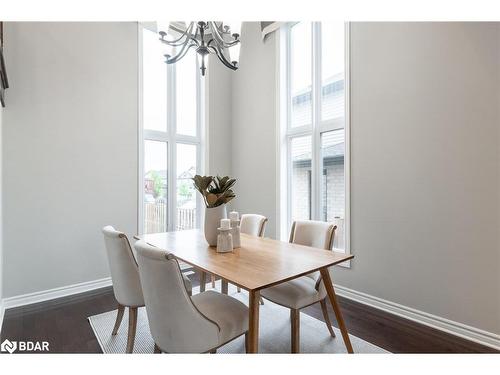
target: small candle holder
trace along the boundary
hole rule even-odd
[[[218,230],[219,233],[217,239],[217,246],[216,250],[219,254],[220,253],[232,252],[233,248],[233,240],[231,232],[231,228],[228,229],[220,227]]]
[[[235,211],[233,211],[229,213],[230,219],[231,232],[233,239],[233,248],[237,248],[241,247],[240,236],[240,226],[239,213]]]
[[[233,248],[237,248],[241,247],[240,236],[240,220],[231,220],[231,232],[233,240]]]

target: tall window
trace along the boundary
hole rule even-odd
[[[142,27],[140,33],[142,56],[141,94],[142,110],[142,151],[140,182],[140,232],[147,233],[189,229],[199,227],[200,219],[200,204],[191,179],[196,173],[201,173],[202,121],[203,117],[201,100],[203,88],[197,64],[196,54],[192,51],[176,64],[166,65],[162,50],[162,46],[155,31]]]
[[[283,34],[285,38],[285,46],[282,50],[282,76],[287,85],[282,85],[282,94],[287,97],[280,102],[286,103],[285,123],[282,127],[284,148],[282,164],[286,169],[286,208],[282,210],[282,220],[287,223],[282,228],[288,232],[294,220],[319,220],[332,222],[338,225],[333,247],[345,251],[349,251],[346,241],[348,233],[348,183],[348,149],[346,141],[348,127],[346,102],[346,54],[347,26],[342,22],[300,22],[289,26]]]

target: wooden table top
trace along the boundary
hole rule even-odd
[[[149,244],[172,253],[176,258],[197,268],[221,277],[234,284],[248,290],[259,290],[318,270],[322,268],[341,263],[354,257],[343,253],[315,248],[264,238],[241,234],[241,248],[235,249],[229,253],[217,253],[215,247],[209,247],[200,229],[141,235],[140,238]]]

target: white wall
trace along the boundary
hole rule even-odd
[[[4,221],[4,281],[5,297],[9,297],[107,277],[109,273],[100,228],[110,223],[130,234],[135,234],[137,226],[137,25],[133,23],[7,23],[5,30],[5,55],[9,73],[8,105],[3,113],[3,167]]]
[[[500,333],[500,252],[498,232],[500,223],[499,148],[500,119],[498,109],[500,96],[499,75],[499,29],[497,24],[457,23],[415,23],[411,24],[371,23],[357,23],[352,26],[351,53],[352,156],[351,163],[351,246],[356,257],[351,270],[338,269],[336,279],[341,285],[430,313],[492,332]]]
[[[271,35],[263,44],[261,37],[259,22],[245,22],[242,27],[241,40],[240,66],[233,76],[232,92],[233,96],[232,130],[232,174],[238,181],[235,187],[236,197],[233,204],[236,209],[242,213],[256,213],[264,215],[269,218],[266,235],[275,237],[277,220],[276,207],[276,105],[275,88],[276,84],[275,35]]]
[[[491,332],[500,333],[500,261],[499,257],[500,191],[500,139],[499,30],[497,24],[457,23],[354,23],[351,35],[351,117],[351,164],[351,247],[355,258],[350,269],[337,268],[335,280],[339,285]],[[242,33],[241,66],[233,82],[233,153],[239,151],[233,162],[233,174],[239,178],[237,206],[244,212],[258,211],[270,217],[270,236],[275,232],[276,215],[275,176],[275,113],[274,38],[262,43],[257,23],[246,23]]]
[[[207,73],[205,78],[206,103],[205,108],[206,116],[209,126],[206,136],[207,145],[207,166],[208,170],[205,171],[207,175],[230,175],[232,170],[231,142],[232,132],[232,93],[231,88],[232,82],[232,78],[235,73],[224,66],[219,62],[216,56],[210,55]]]
[[[5,261],[4,274],[5,298],[109,277],[100,227],[110,223],[131,235],[137,232],[137,122],[138,110],[137,105],[138,47],[136,23],[6,23],[5,51],[11,87],[8,92],[8,105],[4,114],[4,136],[0,143],[3,148],[4,208],[4,235]],[[210,65],[205,86],[211,98],[207,104],[208,174],[231,174],[231,77],[233,73],[214,60]],[[210,81],[210,70],[214,76]]]

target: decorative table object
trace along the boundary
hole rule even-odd
[[[204,226],[205,239],[206,239],[210,246],[217,246],[218,228],[220,223],[222,219],[227,219],[227,214],[226,205],[224,204],[219,206],[210,208],[211,207],[207,207],[205,211]]]
[[[206,208],[204,222],[204,230],[205,238],[210,246],[216,246],[218,239],[218,227],[221,220],[227,218],[226,204],[234,198],[235,198],[235,194],[231,189],[237,181],[227,176],[223,177],[205,176],[196,175],[193,179],[195,188],[199,191],[203,198]]]
[[[240,226],[239,213],[235,211],[231,211],[233,212],[230,212],[230,219],[231,231],[233,242],[233,248],[237,248],[241,247],[240,240]]]
[[[231,232],[230,221],[229,219],[220,219],[221,226],[218,228],[217,247],[216,251],[219,253],[224,253],[233,251],[233,240]]]

